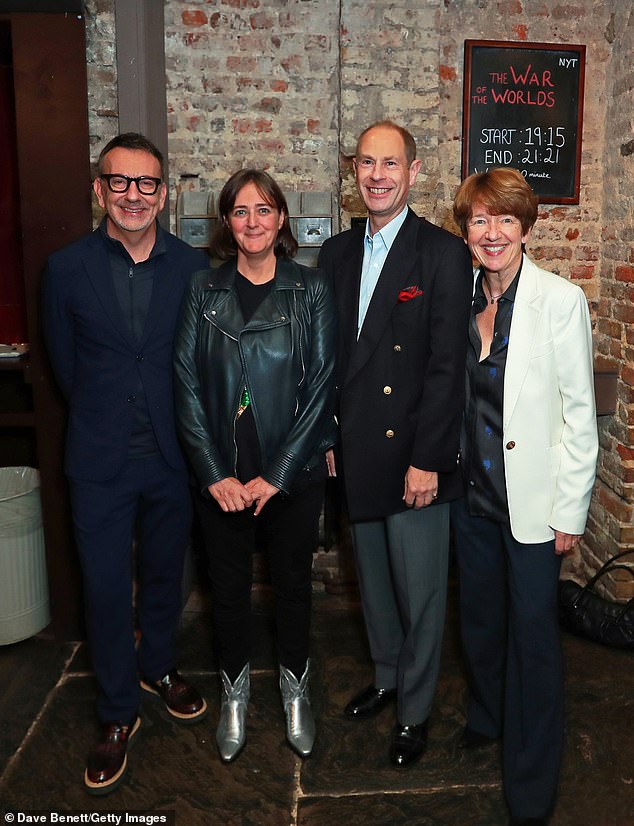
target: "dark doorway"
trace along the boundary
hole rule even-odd
[[[7,22],[0,24],[0,257],[2,264],[0,271],[0,345],[27,341],[24,281],[22,269],[20,234],[18,177],[17,172],[17,150],[16,143],[14,85],[10,26]]]
[[[49,254],[92,229],[84,18],[78,15],[25,13],[0,14],[0,176],[7,189],[0,189],[9,206],[2,208],[2,264],[0,271],[0,329],[14,328],[0,337],[28,341],[29,355],[16,359],[0,359],[0,448],[4,440],[6,459],[17,465],[22,458],[39,469],[52,619],[50,630],[58,638],[75,639],[81,636],[82,620],[80,577],[72,535],[67,490],[63,470],[65,412],[48,365],[41,335],[39,309],[41,276]],[[11,268],[4,267],[8,256]]]

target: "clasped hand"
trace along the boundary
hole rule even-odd
[[[258,476],[243,485],[236,477],[227,477],[208,487],[209,492],[224,512],[237,512],[242,511],[256,503],[254,516],[258,516],[270,498],[279,492],[279,488],[275,487],[260,476]]]

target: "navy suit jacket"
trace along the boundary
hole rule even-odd
[[[164,233],[166,252],[157,256],[152,295],[141,340],[135,340],[115,293],[107,249],[98,229],[50,256],[43,279],[43,311],[44,329],[50,360],[69,408],[65,468],[68,476],[76,480],[105,481],[115,476],[126,462],[134,416],[135,395],[140,375],[147,401],[147,407],[159,448],[166,462],[175,469],[183,469],[185,465],[176,435],[173,397],[172,364],[173,341],[183,294],[193,272],[209,267],[206,256],[168,233]]]
[[[465,382],[464,373],[473,276],[470,257],[463,240],[419,217],[410,209],[387,256],[357,341],[357,323],[364,231],[361,226],[327,240],[320,251],[319,264],[333,278],[339,318],[338,366],[337,371],[340,456],[350,518],[354,521],[381,518],[403,510],[404,477],[409,466],[440,473],[438,503],[459,496],[461,488],[457,464]]]

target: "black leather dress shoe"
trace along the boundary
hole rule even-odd
[[[344,710],[345,716],[355,719],[365,719],[375,716],[379,713],[391,702],[396,699],[396,690],[376,688],[372,685],[370,685],[351,700],[346,706]]]
[[[510,826],[547,826],[547,822],[548,822],[546,818],[533,818],[529,817],[527,818],[511,818],[510,822]]]
[[[463,731],[458,743],[458,748],[471,751],[481,749],[491,745],[497,742],[498,738],[492,738],[472,729],[467,726]]]
[[[426,750],[428,725],[426,721],[417,725],[397,725],[393,732],[389,755],[391,764],[402,769],[416,762]]]

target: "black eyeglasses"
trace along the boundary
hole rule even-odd
[[[133,177],[117,174],[103,174],[99,177],[106,181],[110,191],[117,193],[124,193],[128,191],[131,183],[135,183],[139,192],[144,195],[154,195],[161,183],[161,178],[145,176]]]

